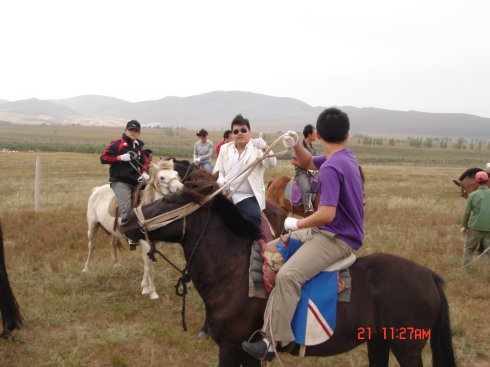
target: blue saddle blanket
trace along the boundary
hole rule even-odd
[[[338,271],[331,272],[322,272],[308,281],[302,286],[300,300],[298,304],[291,324],[296,343],[302,345],[316,345],[325,342],[332,336],[335,329],[336,323],[337,290],[338,280]],[[283,257],[285,262],[291,257],[302,244],[300,241],[291,238],[286,246],[280,241],[276,244]]]

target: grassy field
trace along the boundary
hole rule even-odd
[[[113,268],[107,236],[101,233],[89,274],[81,274],[86,255],[86,203],[92,187],[106,183],[109,169],[98,162],[98,154],[43,152],[0,152],[0,216],[3,225],[8,268],[13,288],[26,317],[25,327],[14,334],[13,340],[0,341],[0,366],[217,366],[217,346],[210,340],[199,341],[194,338],[204,319],[203,306],[195,290],[191,289],[188,301],[187,321],[190,332],[182,332],[180,315],[181,299],[174,294],[174,285],[178,277],[177,272],[161,261],[156,264],[156,286],[161,298],[156,302],[139,295],[142,272],[141,258],[138,252],[122,251],[122,268]],[[466,272],[459,270],[462,254],[463,238],[459,230],[459,221],[465,204],[451,180],[458,177],[466,168],[481,166],[489,160],[486,152],[449,149],[417,149],[401,145],[393,147],[365,147],[353,141],[352,148],[358,156],[366,176],[366,240],[358,255],[380,252],[392,253],[411,259],[436,271],[446,279],[446,293],[449,300],[456,355],[459,367],[490,366],[490,355],[487,344],[490,337],[490,262],[480,260]],[[73,127],[73,131],[48,132],[43,136],[37,135],[40,143],[50,142],[99,144],[101,148],[110,140],[117,137],[117,129],[97,128],[93,137],[84,129]],[[302,359],[288,356],[282,357],[286,366],[367,366],[367,349],[364,345],[348,353],[334,357]],[[163,130],[146,133],[142,138],[153,144],[172,145],[188,149],[195,139],[191,132],[178,136],[162,136]],[[41,158],[42,167],[41,190],[41,212],[33,213],[34,165],[37,155]],[[0,142],[24,141],[28,143],[38,132],[5,132]],[[294,172],[286,160],[268,172],[266,179]],[[165,251],[178,263],[183,265],[180,246],[171,244]],[[430,366],[430,348],[424,350],[424,364]],[[219,141],[219,133],[213,133],[215,143]],[[393,357],[390,366],[397,366]]]

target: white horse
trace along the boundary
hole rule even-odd
[[[122,246],[119,241],[124,240],[118,228],[114,228],[115,216],[111,211],[111,207],[115,196],[109,184],[93,188],[88,201],[87,217],[88,229],[88,253],[87,260],[84,267],[83,272],[87,272],[90,259],[95,243],[97,229],[101,226],[111,236],[112,254],[112,258],[114,266],[120,266],[118,255],[118,247]],[[157,200],[161,198],[169,193],[179,191],[183,186],[178,177],[178,173],[174,169],[173,161],[160,160],[157,164],[152,164],[155,169],[155,172],[144,189],[141,205],[145,205],[152,201]],[[154,270],[152,261],[148,258],[147,254],[150,250],[150,245],[142,239],[139,243],[144,265],[144,272],[141,284],[142,294],[149,295],[152,300],[159,298],[154,285]]]

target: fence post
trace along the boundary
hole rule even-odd
[[[37,156],[36,159],[35,181],[35,185],[34,206],[34,210],[36,213],[40,211],[40,177],[41,165],[40,156]]]

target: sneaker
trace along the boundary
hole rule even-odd
[[[258,360],[270,362],[275,358],[275,352],[268,351],[268,347],[265,341],[263,339],[256,342],[250,342],[246,341],[242,342],[242,349],[250,355]]]

